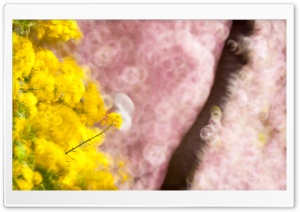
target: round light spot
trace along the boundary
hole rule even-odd
[[[214,130],[215,131],[213,126],[212,125],[209,125],[205,126],[205,127],[201,129],[200,134],[200,138],[206,141],[212,138],[214,134]]]
[[[143,153],[144,156],[147,161],[154,166],[158,166],[165,162],[166,160],[166,150],[162,146],[154,145],[149,144],[144,148]]]

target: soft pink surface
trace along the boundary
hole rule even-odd
[[[133,179],[125,185],[120,183],[120,189],[158,189],[162,182],[170,156],[205,104],[213,82],[215,69],[226,38],[229,33],[231,22],[227,21],[78,21],[85,37],[75,54],[79,62],[89,66],[95,79],[99,81],[108,107],[122,114],[125,122],[122,131],[107,134],[106,143],[101,147],[113,156],[127,161],[128,170]],[[235,76],[232,82],[236,94],[228,98],[228,104],[223,116],[222,127],[207,149],[203,163],[199,168],[194,180],[193,189],[285,189],[285,142],[285,23],[278,21],[258,21],[256,36],[251,37],[253,52],[251,62],[240,77]],[[258,138],[266,137],[265,145],[260,143]]]
[[[252,190],[263,189],[286,189],[286,36],[286,25],[284,21],[256,21],[256,34],[250,37],[252,50],[251,59],[251,63],[244,67],[240,74],[232,75],[231,84],[233,92],[227,99],[226,108],[223,114],[222,127],[210,142],[210,146],[205,153],[202,164],[199,167],[193,182],[193,189],[248,189]]]
[[[168,161],[174,149],[179,143],[184,134],[192,124],[196,116],[205,103],[212,85],[216,63],[220,55],[224,42],[229,33],[230,21],[78,21],[85,36],[83,40],[77,56],[81,63],[87,65],[91,68],[93,76],[99,81],[109,105],[114,104],[112,109],[121,112],[125,118],[125,130],[109,134],[102,149],[111,153],[114,157],[127,158],[129,171],[133,178],[132,182],[120,189],[158,189],[163,179]],[[111,102],[118,93],[126,93],[134,103],[134,109],[117,96],[116,102]]]

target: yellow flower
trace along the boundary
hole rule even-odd
[[[82,70],[76,63],[73,59],[69,58],[65,58],[63,62],[60,67],[60,73],[56,78],[56,96],[66,104],[72,107],[75,107],[77,103],[79,103],[80,100],[83,96],[85,92],[85,88],[84,83],[82,79],[84,75]]]
[[[34,66],[32,67],[33,73],[34,74],[37,72],[42,72],[45,74],[49,74],[54,76],[58,70],[60,64],[56,56],[51,51],[44,49],[39,49],[36,53],[36,58]]]
[[[24,108],[22,109],[25,114],[25,116],[31,119],[35,117],[37,115],[38,111],[36,105],[38,100],[32,92],[27,92],[29,93],[19,93],[18,97],[17,98],[18,102],[22,104],[20,105]]]
[[[26,124],[26,120],[27,119],[23,118],[14,117],[13,120],[13,125],[14,131],[22,132],[24,129]]]
[[[33,177],[33,172],[28,166],[25,162],[20,162],[15,160],[14,162],[13,160],[13,179],[15,186],[17,186],[18,189],[25,190],[31,190],[33,187],[32,179]]]
[[[38,104],[38,109],[39,111],[43,111],[47,110],[47,104],[40,102]]]
[[[65,154],[62,148],[58,145],[50,141],[48,141],[44,139],[37,139],[35,142],[35,162],[36,166],[50,171],[56,174],[60,172],[61,173],[62,173],[70,168],[69,167],[66,161]]]
[[[85,87],[85,92],[82,98],[82,101],[77,105],[76,109],[80,112],[82,119],[83,123],[89,126],[93,126],[95,122],[98,122],[103,119],[106,115],[106,110],[105,108],[103,99],[99,90],[96,83],[89,81]]]
[[[14,32],[13,33],[13,77],[14,79],[18,79],[23,77],[27,77],[30,73],[35,61],[35,52],[33,48],[32,44],[28,38],[20,36]]]
[[[76,21],[72,20],[40,20],[38,21],[37,22],[36,33],[39,40],[44,40],[50,43],[54,43],[60,41],[61,41],[65,42],[71,39],[75,39],[77,40],[81,38],[82,36]]]
[[[33,93],[31,92],[27,92],[29,93],[20,93],[18,97],[18,100],[25,106],[29,108],[36,105],[38,100],[37,99]]]
[[[38,172],[34,172],[33,175],[33,184],[36,185],[40,184],[41,183],[43,179],[40,173]]]
[[[113,113],[108,114],[106,119],[104,120],[104,124],[108,126],[112,125],[113,126],[118,129],[120,129],[122,125],[123,121],[122,116],[120,114],[112,112]]]
[[[13,75],[13,95],[12,99],[15,100],[16,99],[20,89],[20,82],[15,75],[14,77]]]
[[[50,102],[54,101],[55,96],[54,92],[55,88],[55,84],[56,82],[54,77],[44,72],[38,72],[31,77],[30,82],[30,88],[34,91],[32,91],[40,101],[46,102],[50,103]]]

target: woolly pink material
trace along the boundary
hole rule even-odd
[[[179,143],[182,137],[191,125],[207,99],[213,80],[215,68],[226,38],[229,32],[230,22],[226,21],[78,21],[84,34],[84,38],[77,53],[77,57],[80,62],[87,65],[91,68],[93,76],[98,80],[110,106],[116,94],[124,92],[123,99],[117,101],[122,106],[116,107],[115,101],[113,108],[125,116],[125,131],[108,133],[106,141],[102,148],[117,158],[127,158],[129,171],[133,178],[132,182],[120,189],[158,189],[163,179],[169,159],[174,149]],[[119,101],[124,101],[126,95],[134,102],[134,109],[129,105],[125,110]],[[127,110],[133,111],[131,117]]]
[[[232,75],[231,79],[233,90],[232,95],[227,98],[226,108],[223,114],[222,127],[220,131],[210,141],[210,146],[204,154],[203,162],[199,167],[193,182],[193,189],[240,189],[247,190],[286,189],[286,36],[286,25],[285,21],[256,21],[255,29],[256,33],[250,38],[252,51],[251,56],[251,62],[238,74]]]
[[[108,133],[105,144],[101,148],[113,156],[127,161],[128,170],[133,179],[125,185],[120,183],[120,189],[158,189],[164,177],[170,156],[205,104],[213,82],[215,69],[226,38],[229,33],[231,22],[227,21],[78,21],[84,36],[81,44],[75,54],[79,62],[90,67],[94,78],[99,81],[108,108],[120,112],[124,119],[124,126],[120,132]],[[251,38],[253,46],[252,63],[248,65],[248,70],[241,73],[242,78],[232,80],[238,89],[235,96],[229,98],[227,108],[223,115],[222,128],[219,132],[219,136],[223,140],[214,139],[206,151],[203,163],[199,168],[194,180],[193,189],[285,189],[285,66],[285,23],[274,21],[259,21],[257,34]],[[266,144],[260,145],[258,137],[267,139]]]

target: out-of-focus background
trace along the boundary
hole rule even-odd
[[[79,63],[87,66],[87,72],[98,81],[108,109],[121,113],[124,119],[124,124],[120,132],[108,133],[104,144],[100,148],[115,157],[125,161],[130,177],[126,185],[118,185],[120,189],[147,190],[159,189],[164,177],[170,157],[204,105],[210,92],[219,58],[231,27],[231,21],[227,20],[172,21],[130,20],[111,20],[105,21],[79,20],[78,24],[84,35],[79,46],[67,45],[59,54],[73,54]],[[226,105],[222,120],[202,157],[203,161],[198,168],[193,183],[192,189],[215,190],[286,190],[286,22],[279,20],[256,20],[254,34],[247,39],[250,50],[250,62],[237,73],[230,76],[228,83],[230,93],[224,96]]]

